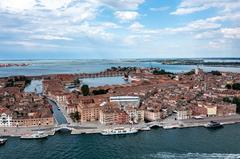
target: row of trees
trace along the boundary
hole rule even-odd
[[[90,93],[89,86],[87,85],[82,85],[81,90],[81,91],[83,95],[83,96],[87,96],[91,94]],[[108,93],[109,90],[107,89],[108,90],[100,89],[98,90],[93,90],[92,93],[94,95],[99,95]]]
[[[168,72],[162,69],[160,70],[154,70],[153,73],[155,75],[167,75],[174,74],[172,72]]]
[[[240,83],[236,83],[232,84],[227,84],[226,87],[227,89],[240,90]]]

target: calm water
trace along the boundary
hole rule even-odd
[[[88,78],[82,79],[84,85],[85,84],[86,84],[90,86],[91,87],[95,87],[107,85],[125,84],[129,82],[125,81],[122,77],[102,77],[100,78]]]
[[[33,61],[0,61],[0,63],[28,63],[32,64],[30,66],[22,67],[14,67],[0,68],[0,77],[10,76],[15,75],[41,75],[46,74],[69,73],[90,73],[102,71],[110,67],[115,66],[125,66],[148,67],[158,67],[167,71],[176,72],[184,72],[189,71],[197,66],[191,65],[186,66],[182,65],[163,65],[159,63],[153,62],[128,61],[120,60],[35,60]],[[216,70],[225,71],[240,72],[240,66],[239,68],[229,67],[210,67],[202,66],[202,68],[206,71]]]
[[[56,135],[44,140],[21,140],[18,138],[9,138],[5,146],[0,147],[0,159],[18,159],[22,158],[33,159],[90,159],[99,159],[97,158],[112,159],[122,158],[131,159],[156,159],[161,158],[176,159],[180,158],[209,159],[222,159],[226,158],[231,159],[235,159],[240,158],[240,125],[230,125],[218,130],[212,131],[202,128],[177,129],[165,130],[159,128],[146,132],[141,132],[135,135],[121,136],[82,135],[70,135],[67,133],[59,133]]]

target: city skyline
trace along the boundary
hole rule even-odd
[[[0,16],[1,20],[0,27],[0,59],[65,59],[76,59],[129,58],[167,58],[171,57],[175,58],[184,57],[239,57],[240,25],[239,27],[240,13],[240,0],[203,0],[194,2],[190,0],[120,0],[118,1],[112,0],[25,0],[21,1],[13,0],[2,0],[0,3]]]

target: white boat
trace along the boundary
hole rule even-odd
[[[101,132],[102,135],[120,135],[129,134],[133,134],[138,132],[138,130],[134,128],[130,128],[118,127],[119,128],[110,129],[106,129]]]
[[[144,127],[140,129],[143,131],[150,131],[152,129],[149,127]]]
[[[5,138],[0,138],[0,145],[4,145],[7,141],[7,139]]]
[[[43,133],[45,132],[39,131],[37,133],[33,134],[27,134],[20,137],[22,139],[41,139],[49,137],[48,136],[48,134]]]

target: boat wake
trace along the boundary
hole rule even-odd
[[[156,154],[152,154],[148,155],[142,157],[145,159],[190,159],[188,158],[193,159],[240,159],[240,154],[233,154],[215,153],[176,153],[164,152],[160,152]]]

